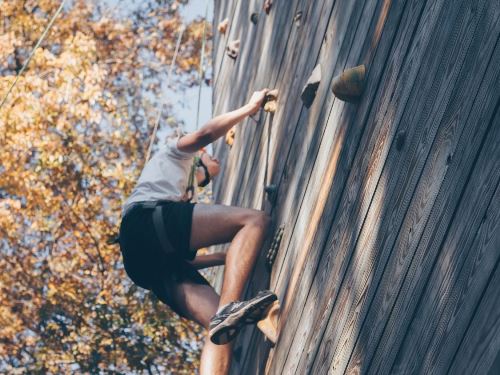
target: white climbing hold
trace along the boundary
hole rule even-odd
[[[238,57],[240,45],[240,40],[234,40],[229,43],[226,49],[227,50],[227,54],[230,58],[235,59]]]

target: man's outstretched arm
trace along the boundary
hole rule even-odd
[[[241,121],[246,117],[255,113],[259,110],[264,100],[265,96],[269,90],[264,88],[263,90],[254,92],[249,102],[245,105],[233,111],[217,116],[210,120],[198,130],[192,133],[190,133],[180,138],[177,144],[177,148],[181,151],[186,152],[195,152],[213,142],[225,134],[235,125]]]

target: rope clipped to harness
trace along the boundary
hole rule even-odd
[[[195,187],[195,175],[197,167],[201,167],[204,171],[205,178],[202,182],[198,183],[198,186],[203,187],[207,186],[210,181],[210,175],[207,166],[203,162],[199,156],[194,157],[194,158],[190,173],[188,180],[188,184],[186,189],[186,193],[187,201],[189,202],[193,199],[194,195]]]

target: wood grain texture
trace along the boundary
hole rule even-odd
[[[498,107],[500,92],[499,1],[403,0],[319,0],[275,0],[270,15],[263,14],[261,1],[226,0],[216,2],[216,20],[231,12],[234,22],[229,34],[215,39],[214,67],[216,73],[213,102],[215,115],[243,105],[253,90],[267,85],[281,90],[276,115],[262,117],[259,124],[250,119],[239,126],[233,150],[218,142],[215,149],[224,169],[213,188],[218,202],[268,210],[274,217],[273,227],[285,224],[285,233],[271,275],[264,269],[264,255],[259,259],[244,295],[250,296],[270,282],[282,301],[281,330],[276,347],[272,350],[253,327],[245,328],[236,341],[233,374],[419,373],[454,373],[465,367],[469,373],[486,373],[496,366],[500,343],[494,333],[498,333],[498,289],[498,242],[499,120]],[[335,98],[330,89],[332,78],[346,68],[363,63],[368,67],[366,89],[359,103],[347,104]],[[311,108],[304,108],[299,94],[312,69],[321,62],[323,78]],[[222,45],[237,35],[242,41],[242,51],[236,62],[225,58]],[[275,206],[270,206],[263,191],[266,181],[277,185],[280,191]],[[303,12],[302,25],[298,28],[291,19],[299,11]],[[248,20],[251,12],[259,11],[259,22],[255,25]],[[264,181],[268,145],[270,153],[268,180]],[[488,345],[481,345],[480,332]]]
[[[475,61],[474,54],[481,56],[480,63],[469,69],[464,69],[465,74],[460,78],[461,85],[454,91],[457,92],[444,117],[445,125],[437,139],[441,139],[434,148],[430,162],[434,164],[441,163],[441,173],[447,171],[424,231],[419,240],[409,243],[403,234],[414,228],[403,225],[383,277],[362,329],[347,372],[357,373],[361,367],[368,368],[375,348],[378,344],[383,350],[375,360],[373,366],[377,369],[379,364],[388,362],[394,347],[388,343],[391,337],[396,340],[409,318],[397,314],[398,304],[393,311],[395,316],[387,323],[396,298],[400,298],[408,309],[411,304],[408,299],[412,292],[418,292],[418,284],[401,292],[400,284],[413,278],[416,283],[426,278],[425,273],[414,274],[417,268],[421,272],[422,265],[413,265],[408,274],[411,260],[418,263],[423,251],[428,259],[437,249],[446,230],[436,231],[438,227],[447,225],[451,219],[450,209],[460,201],[460,192],[474,159],[474,155],[481,147],[481,142],[489,122],[487,116],[491,116],[497,96],[486,95],[497,84],[498,74],[494,60],[490,61],[491,43],[496,38],[485,34],[489,38],[481,48],[469,52],[467,65]],[[423,182],[440,177],[434,166],[433,169],[426,169],[421,178]],[[470,108],[473,101],[469,100],[469,89],[472,97],[480,82],[482,86],[476,94],[476,99],[471,112]],[[411,223],[412,212],[420,210],[417,204],[414,208],[410,208],[407,221]],[[386,324],[390,333],[386,333],[381,343],[379,344],[380,336]],[[477,77],[482,76],[487,62],[489,66],[487,75],[479,81]],[[455,149],[453,138],[457,137],[457,132],[462,133]],[[413,248],[418,245],[414,261],[412,260]],[[431,237],[435,244],[430,243]],[[419,194],[417,189],[415,196]]]
[[[414,194],[416,184],[421,181],[421,174],[442,119],[454,82],[461,69],[463,57],[452,52],[466,50],[470,39],[454,39],[448,40],[444,39],[432,41],[421,65],[427,72],[437,72],[426,75],[422,69],[413,88],[414,92],[425,91],[429,94],[423,102],[416,94],[411,95],[405,107],[401,121],[393,123],[398,131],[408,133],[408,138],[404,153],[399,153],[396,147],[389,148],[391,142],[378,142],[374,153],[387,156],[372,164],[375,170],[383,167],[374,192],[365,189],[355,201],[360,203],[360,210],[353,212],[354,218],[359,217],[359,229],[340,226],[334,230],[350,233],[340,243],[338,247],[351,254],[341,285],[334,286],[339,289],[337,300],[333,306],[329,322],[326,329],[325,339],[331,340],[331,345],[320,347],[313,370],[320,373],[343,373],[360,322],[363,318],[390,253],[395,236],[407,211],[409,202],[415,199],[417,208],[412,219],[408,225],[413,232],[412,237],[416,238],[426,221],[425,207],[432,207],[432,197],[439,189],[439,179],[430,183],[419,196]],[[449,31],[454,27],[453,9],[447,8]],[[448,65],[443,57],[452,56],[456,64]],[[455,14],[463,15],[460,8],[456,7]],[[379,153],[379,149],[388,149]],[[459,25],[469,24],[465,21]]]
[[[491,276],[487,287],[474,313],[473,319],[471,321],[449,368],[447,374],[455,374],[459,372],[473,374],[497,374],[499,369],[498,358],[500,343],[500,269],[498,261]],[[495,222],[487,219],[488,223],[482,226],[481,231],[478,235],[477,241],[483,241],[487,242],[482,246],[484,250],[486,245],[496,246],[492,249],[498,251],[500,244],[498,235],[500,231],[498,220],[498,215]],[[494,215],[500,211],[498,204],[499,192],[497,188],[491,207],[488,212]]]

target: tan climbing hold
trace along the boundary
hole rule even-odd
[[[235,40],[228,43],[226,50],[227,50],[227,54],[230,58],[235,59],[238,57],[240,45],[240,40]]]
[[[220,22],[218,26],[218,30],[221,34],[225,34],[228,26],[229,24],[229,19],[227,18]]]
[[[276,89],[272,90],[267,93],[263,103],[264,111],[272,113],[276,112],[277,107],[278,91],[279,90]]]
[[[278,337],[278,326],[279,320],[280,306],[279,301],[274,301],[268,308],[265,314],[265,318],[261,320],[257,323],[257,327],[274,346],[276,344]]]
[[[228,144],[231,148],[234,142],[235,134],[235,129],[233,126],[226,134],[226,139],[225,137],[226,144]]]
[[[362,94],[364,89],[365,83],[366,69],[365,65],[361,65],[356,67],[346,70],[342,73],[334,78],[332,88],[332,90],[336,97],[344,101],[353,102],[357,100]]]

